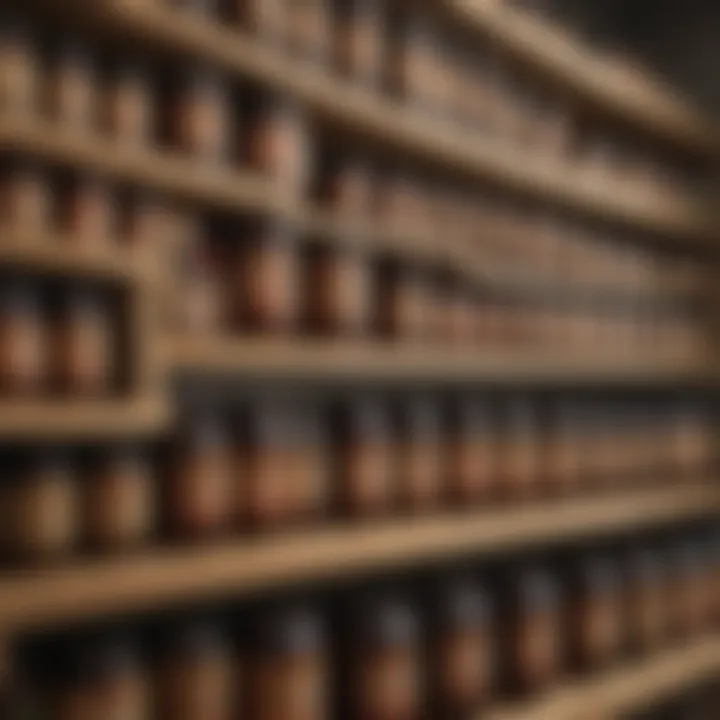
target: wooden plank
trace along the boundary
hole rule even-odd
[[[526,66],[529,71],[569,92],[589,109],[601,115],[619,120],[680,149],[702,157],[720,152],[720,125],[657,78],[653,78],[638,65],[631,66],[597,50],[590,49],[578,38],[530,13],[511,7],[508,3],[472,0],[437,0],[436,4],[464,28],[474,28],[481,37],[491,41]]]
[[[192,337],[167,340],[164,355],[168,362],[177,372],[228,374],[235,378],[352,380],[425,381],[456,382],[571,383],[677,383],[710,381],[715,376],[711,367],[700,361],[654,355],[613,355],[613,349],[608,347],[607,354],[595,352],[582,356],[548,350],[493,352],[454,349],[452,353],[423,345],[323,340],[216,339]]]
[[[595,178],[585,173],[575,173],[565,161],[549,159],[543,155],[529,156],[526,151],[462,129],[451,123],[422,116],[418,112],[293,60],[249,37],[216,23],[198,21],[192,16],[150,5],[119,0],[89,3],[82,0],[63,4],[62,13],[71,12],[86,26],[119,39],[145,43],[154,49],[203,61],[234,75],[254,80],[296,98],[314,115],[342,130],[382,143],[385,148],[432,163],[452,172],[563,206],[590,216],[608,220],[686,242],[715,240],[714,224],[702,215],[698,204],[690,195],[680,192],[642,189],[631,182]],[[217,178],[206,180],[207,196],[233,197]],[[176,181],[180,190],[199,179],[184,177]],[[57,4],[39,2],[51,11],[58,12]],[[139,175],[150,176],[145,167]]]
[[[406,567],[466,556],[480,556],[558,541],[569,541],[715,515],[720,507],[720,490],[715,483],[689,480],[681,485],[653,488],[612,495],[551,502],[517,508],[500,508],[426,518],[390,520],[382,523],[341,526],[267,537],[242,539],[216,546],[154,550],[142,556],[118,559],[105,559],[73,567],[33,570],[0,576],[0,615],[6,628],[23,630],[110,614],[157,610],[176,605],[253,593],[296,583],[335,580],[396,567]]]
[[[590,717],[605,718],[616,718],[671,696],[692,686],[714,678],[720,670],[720,638],[713,636],[695,642],[685,647],[668,651],[659,656],[624,666],[606,675],[563,686],[543,699],[482,714],[483,720],[586,720]]]

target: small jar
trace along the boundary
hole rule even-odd
[[[496,656],[491,602],[484,590],[472,581],[463,579],[452,583],[443,593],[438,605],[432,631],[431,654],[434,703],[434,716],[467,720],[477,716],[487,705],[491,698],[495,684]]]
[[[350,405],[335,424],[336,430],[335,457],[336,483],[339,488],[339,499],[343,511],[351,517],[373,517],[389,514],[395,497],[395,462],[393,447],[391,422],[386,408],[375,400],[362,398]]]
[[[418,270],[407,268],[387,268],[379,277],[378,318],[379,329],[382,335],[409,342],[414,342],[427,339],[430,330],[429,325],[430,304],[427,284]]]
[[[47,177],[36,166],[20,163],[15,163],[3,168],[0,174],[0,225],[7,230],[11,240],[16,240],[26,243],[42,242],[43,236],[49,230],[52,206],[52,193]]]
[[[47,332],[37,291],[21,285],[13,287],[7,285],[0,293],[0,391],[5,395],[25,396],[38,394],[44,388],[48,373],[48,353]]]
[[[231,23],[238,24],[244,29],[271,45],[280,45],[287,34],[287,23],[286,0],[227,0],[226,15]]]
[[[391,598],[375,600],[369,603],[352,622],[353,628],[350,641],[347,692],[348,715],[354,720],[420,720],[424,713],[423,683],[418,619],[413,609],[402,600]]]
[[[181,83],[173,89],[168,107],[168,122],[169,140],[174,150],[203,162],[214,163],[226,162],[229,158],[231,137],[231,111],[230,98],[225,79],[209,72],[196,70],[185,77]]]
[[[182,540],[198,540],[216,536],[227,530],[235,516],[234,509],[233,484],[235,479],[233,450],[224,426],[218,419],[210,417],[197,420],[178,438],[171,461],[168,491],[168,524],[173,535]]]
[[[502,435],[500,441],[500,495],[509,501],[522,502],[531,498],[536,490],[538,470],[537,463],[538,458],[536,413],[528,401],[515,401],[507,409],[501,431]]]
[[[242,330],[260,333],[282,334],[290,332],[298,317],[299,309],[299,286],[300,264],[295,239],[288,228],[275,224],[264,223],[252,227],[240,246],[231,271],[231,303],[237,326]]]
[[[372,301],[372,279],[369,259],[357,247],[339,246],[314,248],[310,253],[308,259],[307,288],[308,321],[311,329],[321,334],[337,336],[362,336],[369,330]]]
[[[495,488],[493,486],[496,468],[495,435],[496,431],[488,407],[481,402],[471,399],[458,401],[448,445],[448,468],[447,477],[449,498],[453,504],[470,508],[490,498]]]
[[[252,407],[249,411],[242,453],[244,462],[244,486],[240,499],[241,511],[253,529],[261,531],[272,530],[283,527],[293,520],[293,510],[298,506],[296,488],[292,487],[293,473],[300,474],[294,464],[293,435],[296,428],[291,425],[285,407],[273,400],[265,400]]]
[[[69,243],[84,250],[104,249],[113,244],[116,228],[116,203],[111,189],[107,183],[93,175],[81,175],[62,180],[62,189],[59,196],[57,212],[59,229],[63,232]]]
[[[116,552],[139,547],[149,542],[155,529],[156,521],[155,481],[152,466],[142,452],[131,449],[117,449],[103,456],[95,465],[91,474],[86,480],[84,492],[84,533],[91,547],[104,552]]]
[[[250,168],[266,176],[277,185],[276,189],[284,195],[300,196],[308,186],[311,170],[311,153],[307,127],[303,116],[297,105],[282,98],[265,96],[257,99],[248,109],[246,134],[245,159]]]
[[[331,0],[286,0],[286,28],[288,46],[293,55],[319,63],[326,61],[331,35]]]
[[[406,102],[428,109],[432,104],[432,97],[437,88],[436,60],[431,30],[428,21],[415,13],[411,15],[407,14],[390,19],[390,36],[392,40],[389,50],[389,56],[385,66],[385,83],[390,92]]]
[[[155,124],[153,91],[146,70],[141,66],[126,64],[115,67],[105,86],[102,102],[102,123],[105,130],[115,141],[129,147],[143,147],[148,145],[152,138]]]
[[[373,175],[367,162],[355,156],[330,152],[318,170],[318,176],[314,193],[321,208],[328,211],[335,218],[345,221],[367,222],[371,210],[373,190]]]
[[[409,402],[402,412],[398,440],[398,476],[399,500],[403,509],[415,513],[428,513],[438,508],[442,496],[443,462],[443,448],[441,424],[439,410],[435,402],[428,398],[418,398]]]
[[[112,390],[115,378],[115,340],[109,308],[103,298],[92,292],[74,292],[66,300],[56,325],[55,362],[54,368],[57,387],[62,392],[70,395],[95,396],[106,394]]]
[[[32,562],[52,561],[64,558],[75,549],[79,535],[79,484],[75,471],[66,457],[49,453],[43,453],[22,467],[18,477],[13,479],[8,496],[7,536],[11,557]]]
[[[578,409],[573,405],[567,403],[552,409],[546,427],[546,434],[543,445],[544,460],[542,470],[542,484],[545,494],[552,497],[563,496],[579,491],[581,477],[581,468],[583,461],[578,442]]]
[[[47,71],[47,108],[51,119],[76,131],[85,131],[94,127],[98,114],[97,82],[92,58],[86,49],[76,44],[66,43],[57,49]]]
[[[330,716],[328,675],[329,671],[329,653],[326,646],[325,631],[321,620],[313,611],[299,608],[276,612],[260,619],[257,625],[257,635],[249,673],[249,716],[256,720],[327,720]]]
[[[167,6],[173,10],[195,14],[201,18],[206,17],[213,17],[218,14],[221,0],[162,0]]]
[[[39,91],[39,80],[41,73],[38,48],[24,27],[4,18],[0,23],[0,109],[5,113],[20,115],[31,115],[37,111]]]
[[[669,606],[666,600],[664,571],[662,560],[654,551],[640,549],[628,555],[625,578],[625,605],[626,629],[630,650],[636,654],[645,655],[653,653],[664,641],[667,634],[669,617]]]
[[[574,664],[580,669],[594,671],[605,667],[616,659],[623,645],[623,637],[621,599],[618,573],[613,563],[603,558],[589,558],[577,571],[570,602],[572,627],[571,640],[571,653]]]
[[[695,637],[706,629],[711,615],[712,598],[706,580],[705,559],[700,549],[690,542],[684,542],[671,549],[669,587],[672,624],[675,636],[682,640]]]
[[[227,630],[215,624],[201,621],[193,621],[187,625],[173,628],[171,636],[164,643],[157,665],[157,717],[161,720],[234,720],[239,710],[242,688],[233,650],[227,639]]]
[[[561,660],[562,634],[559,591],[552,577],[540,570],[531,569],[523,571],[513,584],[509,607],[509,618],[507,644],[509,680],[517,692],[523,694],[540,692],[553,684],[561,670]]]
[[[169,208],[152,193],[139,190],[132,190],[123,194],[119,206],[118,236],[121,246],[130,254],[144,258],[157,257],[159,253],[164,251],[170,241],[177,242],[177,238],[169,232],[168,222]]]
[[[383,60],[383,42],[384,36],[383,19],[380,6],[377,0],[334,0],[333,57],[335,68],[342,74],[349,77],[370,88],[374,88],[379,81]]]
[[[700,409],[688,406],[680,409],[677,414],[675,424],[674,450],[677,474],[690,477],[708,470],[708,462],[712,454],[712,432],[706,419]]]

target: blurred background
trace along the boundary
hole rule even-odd
[[[0,720],[635,720],[716,720],[720,715],[720,489],[718,485],[718,228],[720,10],[715,3],[605,0],[6,0],[0,14]]]

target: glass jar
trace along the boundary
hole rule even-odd
[[[500,495],[512,502],[524,502],[533,496],[537,488],[538,470],[538,458],[537,419],[535,410],[529,402],[524,400],[518,400],[510,403],[506,410],[501,429],[500,450]]]
[[[31,164],[15,162],[5,164],[0,172],[0,224],[7,232],[9,237],[1,242],[19,242],[31,244],[43,242],[50,226],[52,210],[52,193],[48,179],[40,169]]]
[[[239,25],[244,29],[271,45],[280,45],[287,34],[287,28],[288,16],[286,12],[286,0],[227,0],[226,15],[231,22]]]
[[[329,48],[331,33],[331,15],[330,0],[286,0],[285,8],[287,23],[286,28],[288,46],[293,55],[319,63],[326,61]]]
[[[46,86],[47,108],[51,119],[74,130],[82,131],[94,128],[98,117],[97,81],[93,60],[87,49],[73,42],[66,42],[57,48],[49,68],[46,69]]]
[[[142,66],[131,64],[123,64],[115,67],[105,84],[102,102],[102,115],[104,129],[114,140],[126,146],[144,147],[148,145],[153,138],[155,119],[154,93],[146,69]]]
[[[413,268],[388,268],[381,273],[378,298],[379,326],[380,332],[385,336],[407,342],[415,342],[427,339],[430,331],[429,319],[431,314],[430,294],[428,285],[420,272]]]
[[[628,554],[625,577],[625,601],[626,629],[630,650],[636,654],[646,655],[654,652],[664,641],[668,632],[669,610],[665,590],[665,574],[662,560],[658,554],[648,549],[639,549]]]
[[[334,65],[340,73],[356,80],[367,87],[373,88],[378,84],[383,61],[383,43],[384,37],[383,18],[380,4],[375,0],[335,0],[334,26],[332,36]]]
[[[69,243],[84,250],[90,250],[107,248],[113,243],[117,226],[116,203],[111,189],[107,183],[96,176],[86,174],[62,179],[62,190],[58,198],[58,222],[59,228]]]
[[[36,112],[38,108],[39,87],[41,74],[39,50],[27,29],[13,19],[1,18],[0,23],[0,108],[5,112],[20,115],[30,115]]]

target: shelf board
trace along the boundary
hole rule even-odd
[[[262,591],[290,584],[347,578],[354,575],[457,558],[518,550],[523,547],[613,534],[626,529],[652,528],[668,523],[714,516],[720,508],[720,487],[710,482],[690,481],[681,485],[639,490],[620,494],[553,502],[513,509],[496,508],[424,519],[404,519],[241,540],[217,546],[157,550],[135,557],[99,560],[86,565],[0,575],[0,616],[7,631],[29,629],[117,613],[132,613]]]
[[[48,441],[67,442],[88,442],[98,440],[132,439],[159,432],[169,423],[171,415],[166,403],[160,399],[128,400],[80,400],[72,398],[67,400],[59,399],[37,400],[0,400],[0,439],[4,442]]]
[[[291,204],[277,190],[270,181],[257,175],[230,168],[208,166],[168,152],[151,149],[135,149],[124,147],[100,136],[93,137],[84,132],[69,131],[41,118],[26,118],[4,115],[0,119],[0,148],[12,153],[26,154],[44,162],[81,169],[99,174],[121,183],[133,183],[163,194],[171,195],[190,202],[229,211],[241,210],[265,213],[289,211]]]
[[[581,681],[561,688],[542,700],[523,704],[517,707],[492,711],[482,714],[483,720],[604,720],[617,717],[642,708],[715,677],[720,670],[720,637],[711,637],[649,659],[624,666],[610,673]]]
[[[128,284],[134,283],[144,276],[148,269],[131,250],[93,248],[85,249],[72,246],[71,240],[48,234],[29,237],[3,232],[3,237],[0,243],[0,266],[43,274],[76,277],[84,277]]]
[[[620,358],[595,354],[579,357],[566,353],[514,350],[504,353],[430,348],[422,344],[396,345],[392,343],[324,340],[306,341],[295,339],[284,340],[177,337],[167,341],[163,353],[168,363],[179,373],[229,375],[233,378],[344,381],[366,380],[403,382],[436,381],[446,384],[471,382],[540,384],[607,383],[677,383],[710,381],[714,376],[710,365],[653,355]]]
[[[575,172],[563,162],[549,160],[544,156],[531,157],[525,150],[502,144],[493,139],[465,131],[448,122],[426,118],[411,109],[298,62],[249,37],[217,23],[202,22],[184,13],[121,0],[88,1],[74,0],[63,4],[62,14],[93,30],[126,42],[141,42],[158,50],[203,61],[229,73],[256,81],[296,98],[314,115],[339,128],[376,141],[395,152],[401,152],[460,174],[507,188],[525,195],[546,200],[579,212],[682,241],[708,242],[715,240],[714,223],[702,216],[698,203],[682,192],[645,190],[633,184]],[[39,6],[57,14],[58,4],[34,0]],[[183,188],[191,179],[184,177],[177,180]]]
[[[435,0],[446,13],[465,28],[475,28],[479,34],[504,50],[537,75],[544,77],[597,113],[620,121],[671,145],[702,157],[720,151],[720,125],[659,80],[651,76],[640,67],[623,63],[599,50],[594,51],[569,32],[525,11],[510,7],[507,3],[475,0]]]

